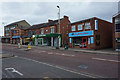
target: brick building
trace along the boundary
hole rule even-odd
[[[4,37],[2,37],[2,42],[5,43],[9,43],[14,44],[21,43],[22,45],[22,37],[24,34],[24,29],[31,27],[30,26],[30,24],[24,20],[23,20],[9,24],[5,26],[4,27]]]
[[[104,20],[99,19],[99,18],[94,17],[92,18],[83,20],[76,22],[70,24],[69,37],[69,47],[73,48],[77,48],[92,49],[96,49],[111,48],[112,46],[112,23],[108,22]]]
[[[114,15],[112,19],[113,21],[113,49],[117,50],[115,51],[120,51],[120,11],[118,14]]]
[[[25,31],[28,37],[29,36],[30,36],[33,44],[37,45],[52,46],[56,46],[60,45],[58,46],[63,46],[63,45],[68,43],[68,36],[67,38],[68,34],[68,24],[70,24],[69,18],[66,16],[64,16],[64,17],[60,19],[60,34],[59,31],[59,25],[58,20],[48,20],[48,22],[46,23],[38,24],[34,25],[27,29]]]

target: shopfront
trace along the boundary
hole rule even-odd
[[[89,31],[87,31],[77,32],[69,33],[69,46],[75,48],[86,48],[84,49],[90,48],[90,45],[94,44],[94,39],[93,34],[94,36],[93,30]]]
[[[61,45],[61,34],[58,34],[53,33],[49,34],[45,34],[37,35],[33,36],[35,37],[35,45],[42,46],[54,46],[55,47],[59,45],[60,47]]]
[[[3,42],[1,43],[10,43],[10,37],[2,37],[1,41]]]
[[[20,36],[12,36],[12,44],[16,44],[20,43]]]

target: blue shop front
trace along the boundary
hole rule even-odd
[[[75,32],[69,33],[69,47],[74,48],[78,48],[91,49],[93,48],[94,50],[94,31],[92,30],[88,31]]]

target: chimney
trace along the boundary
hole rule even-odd
[[[48,19],[48,22],[52,22],[53,20]]]
[[[68,19],[69,17],[64,15],[65,16],[63,17]]]

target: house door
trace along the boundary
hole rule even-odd
[[[82,48],[87,48],[87,37],[82,37]]]

